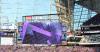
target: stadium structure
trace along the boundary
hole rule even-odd
[[[98,3],[99,5],[99,0],[56,0],[56,4],[57,10],[58,13],[65,14],[63,15],[59,15],[59,16],[61,20],[62,21],[69,25],[71,31],[72,29],[74,31],[74,35],[77,36],[82,35],[80,36],[84,36],[84,37],[79,44],[83,44],[81,45],[86,44],[84,45],[89,44],[87,45],[96,44],[100,44],[99,37],[100,36],[99,33],[99,7]]]
[[[55,0],[55,4],[57,5],[54,5],[56,8],[57,13],[53,14],[51,12],[51,7],[50,9],[50,13],[48,14],[42,14],[24,15],[22,17],[22,22],[16,22],[16,24],[17,28],[13,27],[15,28],[11,27],[9,29],[9,23],[7,23],[4,28],[2,28],[4,27],[0,28],[0,46],[0,50],[2,49],[3,50],[6,52],[9,50],[11,52],[15,52],[13,51],[20,52],[50,52],[69,52],[99,52],[100,47],[100,17],[99,19],[100,15],[99,0]],[[50,3],[50,8],[52,5],[52,3]],[[11,42],[7,43],[9,39],[10,41]],[[1,40],[5,40],[5,42],[3,41]],[[51,0],[50,0],[51,2],[53,1]],[[6,26],[6,29],[3,29],[5,28]],[[0,23],[1,26],[1,21]],[[1,9],[1,5],[0,7]],[[0,19],[1,20],[1,16]]]

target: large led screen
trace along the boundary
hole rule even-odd
[[[61,42],[62,28],[62,26],[60,22],[48,22],[42,23],[44,22],[24,22],[22,30],[21,37],[24,45],[25,44],[60,44]]]

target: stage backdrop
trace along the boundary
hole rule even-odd
[[[22,29],[21,36],[23,43],[24,44],[60,44],[61,43],[62,31],[62,26],[60,22],[24,22]]]

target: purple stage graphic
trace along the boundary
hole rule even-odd
[[[24,45],[25,44],[60,44],[61,42],[62,31],[62,27],[61,23],[57,22],[51,22],[48,24],[40,22],[24,22],[22,30],[21,37]]]

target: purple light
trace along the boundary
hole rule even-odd
[[[22,36],[21,34],[22,40],[23,42],[25,35],[27,27],[29,23],[27,22],[26,21],[23,25]]]
[[[32,28],[32,30],[42,34],[50,37],[51,36],[51,32],[49,32],[45,30],[35,26],[30,24],[30,25]]]
[[[51,44],[51,43],[48,39],[47,42],[50,46]]]
[[[30,24],[27,22],[25,22],[23,26],[23,29],[21,37],[22,37],[22,41],[24,39],[26,31],[28,25],[32,27],[32,30],[45,35],[50,37],[51,35],[51,33],[47,31],[35,26]]]
[[[29,34],[30,35],[34,37],[35,37],[36,34],[37,36],[38,37],[34,39],[34,38],[31,37],[31,39],[34,43],[35,41],[35,39],[37,39],[41,44],[41,41],[44,42],[46,41],[48,45],[49,44],[53,44],[58,43],[56,44],[60,43],[61,35],[61,25],[62,24],[58,23],[44,24],[36,22],[32,24],[33,23],[25,22],[24,21],[22,33],[21,35],[23,43],[24,41],[25,43],[24,38],[25,40],[25,35],[26,35],[29,33]],[[41,39],[40,37],[40,42],[38,39],[39,39],[39,36],[42,37]],[[42,25],[46,25],[47,26],[42,26]],[[30,34],[29,31],[30,32],[31,32]],[[55,27],[55,25],[56,25],[56,26]],[[26,33],[26,31],[27,31],[27,32]],[[39,33],[40,33],[40,34],[39,35]],[[35,35],[34,36],[34,34],[35,34]],[[47,38],[46,39],[46,37],[47,37]],[[27,39],[26,38],[26,40],[27,40]],[[43,39],[43,41],[42,40]]]

